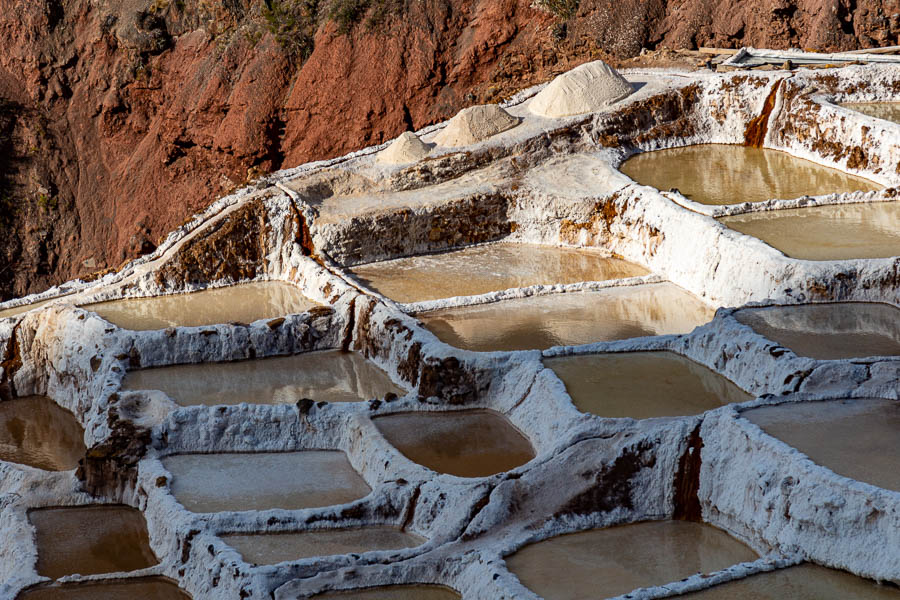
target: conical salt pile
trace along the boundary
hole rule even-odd
[[[598,60],[580,66],[557,77],[532,99],[528,109],[535,115],[555,118],[599,111],[633,93],[633,87],[616,71],[602,61]]]
[[[519,123],[519,119],[511,115],[497,104],[475,106],[464,109],[451,119],[448,124],[434,139],[437,144],[450,147],[465,146],[484,140],[496,134],[514,127]]]
[[[380,163],[389,164],[403,164],[416,162],[427,156],[430,151],[429,146],[422,142],[415,133],[408,131],[403,133],[397,138],[386,148],[378,153],[376,160]]]

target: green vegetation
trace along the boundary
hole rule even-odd
[[[579,0],[535,0],[534,5],[551,13],[560,19],[565,20],[570,18],[575,15],[579,5]]]
[[[293,57],[305,60],[313,51],[315,33],[318,25],[319,9],[319,0],[266,0],[262,13],[270,32],[274,34],[276,41]]]

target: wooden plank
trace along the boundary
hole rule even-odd
[[[890,47],[886,47],[867,49],[865,49],[843,52],[839,54],[890,54],[900,52],[900,46],[888,46]]]
[[[700,47],[698,51],[703,54],[724,55],[734,55],[738,53],[739,49],[712,48],[712,47]]]

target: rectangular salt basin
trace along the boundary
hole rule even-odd
[[[42,307],[55,300],[59,299],[60,296],[53,298],[11,308],[0,310],[0,319],[16,316],[35,309]]]
[[[178,588],[174,582],[162,577],[142,577],[116,580],[109,580],[97,582],[71,583],[52,586],[39,586],[28,589],[17,596],[17,600],[191,600],[190,596]]]
[[[82,307],[94,312],[104,319],[122,328],[134,330],[150,330],[180,327],[200,326],[234,322],[249,323],[261,319],[279,317],[303,312],[320,305],[304,296],[296,286],[283,282],[270,281],[249,283],[182,294],[152,297],[115,300],[86,305]]]
[[[701,523],[678,521],[640,522],[639,523],[558,536],[526,546],[504,559],[508,567],[525,586],[546,600],[583,600],[587,598],[610,598],[644,587],[656,586],[679,581],[694,574],[718,571],[739,563],[757,560],[758,556],[747,546],[720,530]]]
[[[461,600],[460,594],[450,588],[437,585],[392,585],[318,594],[310,597],[319,600]]]
[[[638,183],[666,191],[674,188],[690,200],[707,205],[722,205],[764,201],[771,199],[787,199],[843,192],[878,190],[882,187],[874,182],[811,162],[780,151],[734,145],[704,144],[640,153],[624,162],[619,169]]]
[[[820,206],[750,213],[718,218],[722,223],[732,229],[759,239],[792,258],[817,261],[882,258],[900,256],[900,202],[877,202],[871,203]]]
[[[73,414],[56,404],[52,399],[41,396],[29,396],[0,402],[0,460],[22,464],[45,470],[60,471],[75,469],[79,460],[85,456],[84,430]]]
[[[686,333],[712,319],[714,310],[689,293],[671,283],[661,283],[635,286],[609,288],[594,292],[555,294],[508,300],[488,304],[432,311],[418,315],[423,324],[444,342],[459,348],[480,351],[503,351],[547,348],[562,345],[575,345],[645,336]]]
[[[875,399],[858,399],[814,402],[801,402],[762,407],[742,412],[741,416],[756,424],[770,435],[785,442],[809,457],[814,462],[830,469],[838,474],[890,490],[900,491],[900,401]]]
[[[869,116],[897,123],[900,123],[900,102],[884,102],[882,103],[844,103],[842,106]]]
[[[753,398],[727,379],[704,366],[672,352],[628,352],[544,358],[544,365],[553,370],[564,383],[573,402],[580,411],[611,418],[628,417],[638,419],[699,414],[729,403],[747,402]]]
[[[128,372],[121,388],[125,390],[160,390],[183,406],[204,405],[234,405],[242,402],[262,404],[292,404],[303,398],[329,402],[352,402],[381,397],[390,392],[401,396],[406,393],[391,381],[387,374],[370,361],[355,353],[331,350],[287,356],[223,363],[211,363],[169,366]]]
[[[499,243],[434,254],[399,259],[357,266],[349,269],[363,284],[398,302],[409,303],[459,296],[477,295],[512,288],[616,279],[647,275],[648,271],[641,266],[619,259],[608,257],[596,250],[564,248],[526,244]]]
[[[188,454],[168,456],[162,459],[163,466],[173,475],[171,486],[172,494],[187,510],[198,513],[229,511],[262,510],[277,508],[289,510],[318,507],[348,503],[368,495],[371,490],[364,480],[353,468],[344,452],[325,450],[308,450],[299,452]]]
[[[370,551],[391,550],[414,547],[422,544],[426,539],[390,526],[372,526],[356,529],[335,529],[288,533],[230,534],[222,536],[225,542],[237,550],[246,562],[257,565],[267,565],[319,556],[340,555],[353,553],[360,554]]]

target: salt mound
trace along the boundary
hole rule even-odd
[[[599,111],[633,93],[633,87],[616,71],[600,60],[580,65],[580,66],[557,77],[533,98],[529,106],[530,111],[537,115],[547,117],[561,117]]]
[[[518,119],[496,104],[474,106],[464,109],[451,119],[445,128],[435,136],[434,141],[439,145],[451,147],[469,145],[483,140],[503,131],[513,128],[519,123]]]
[[[385,149],[378,153],[377,158],[377,162],[388,164],[403,164],[417,162],[426,156],[430,150],[429,146],[422,142],[415,133],[408,131],[403,133]]]

